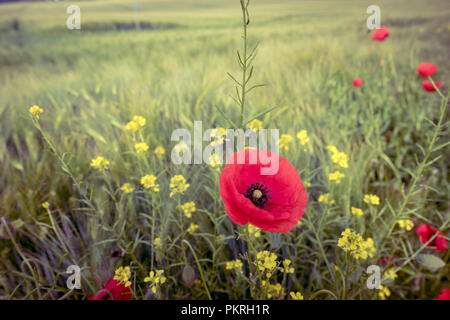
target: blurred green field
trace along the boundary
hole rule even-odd
[[[129,0],[89,1],[14,3],[0,4],[0,216],[10,221],[10,228],[0,227],[0,298],[85,298],[99,289],[119,265],[133,265],[135,298],[155,298],[141,280],[150,269],[164,269],[169,277],[157,298],[208,298],[202,285],[180,280],[186,262],[201,279],[195,258],[189,250],[183,261],[181,239],[188,239],[199,257],[212,298],[251,298],[244,284],[237,286],[223,264],[246,252],[245,241],[235,239],[235,232],[246,233],[227,219],[218,190],[218,172],[207,165],[175,166],[170,162],[171,134],[175,128],[192,128],[194,119],[203,121],[203,128],[228,127],[214,106],[222,108],[234,120],[238,121],[239,109],[230,97],[235,90],[226,73],[239,74],[235,51],[242,46],[239,0],[141,1],[137,17]],[[433,79],[445,83],[444,95],[450,83],[450,3],[446,0],[424,1],[380,1],[382,24],[390,28],[391,34],[383,43],[371,41],[366,25],[366,9],[373,1],[321,1],[255,0],[250,3],[249,44],[260,43],[255,63],[254,81],[269,84],[252,92],[248,97],[247,116],[273,106],[280,107],[261,119],[265,126],[295,137],[288,151],[280,151],[297,169],[303,181],[312,183],[308,190],[309,204],[301,226],[286,235],[263,233],[256,241],[257,250],[267,249],[292,260],[297,272],[284,283],[286,291],[300,291],[307,297],[324,288],[341,296],[334,265],[343,268],[345,257],[336,245],[340,232],[348,226],[375,240],[377,253],[371,264],[377,264],[382,257],[393,256],[408,262],[398,273],[399,278],[389,285],[394,299],[432,299],[443,288],[450,287],[448,251],[438,254],[447,265],[435,273],[423,268],[412,258],[421,245],[413,231],[391,230],[399,218],[410,218],[418,223],[427,222],[449,236],[449,149],[440,149],[441,158],[427,167],[417,181],[418,191],[405,203],[402,191],[407,192],[412,180],[408,171],[415,172],[423,155],[419,146],[427,147],[434,127],[439,115],[440,96],[423,91],[416,69],[419,62],[432,62],[440,67]],[[169,198],[168,187],[171,175],[183,174],[191,185],[181,201],[195,201],[197,210],[192,219],[201,229],[194,237],[178,230],[189,222],[180,222],[176,201]],[[88,209],[75,185],[64,172],[28,116],[29,106],[37,104],[45,110],[39,121],[94,204],[95,210]],[[148,173],[157,174],[161,191],[156,199],[143,192],[125,196],[118,188],[125,182],[138,186],[140,177]],[[339,186],[326,179],[333,167],[326,146],[334,145],[349,155],[350,163]],[[139,138],[148,143],[151,150],[144,156],[135,154],[131,135],[124,128],[134,115],[144,116],[148,121]],[[347,299],[377,299],[377,293],[363,288],[363,268],[359,268],[350,282]],[[83,266],[83,289],[67,294],[65,269],[71,264]],[[81,30],[66,29],[67,7],[73,3],[81,7]],[[88,165],[99,154],[111,161],[111,170],[101,175]],[[307,129],[311,142],[307,153],[295,139],[297,131]],[[369,192],[381,197],[381,206],[368,209],[361,199]],[[322,193],[330,193],[336,203],[328,207],[316,201]],[[350,214],[350,206],[365,208],[366,216],[359,220]],[[166,149],[165,159],[159,159],[152,153],[159,145]],[[40,205],[49,201],[54,221]],[[365,84],[356,90],[351,83],[358,76]],[[162,238],[162,250],[154,249],[154,237]],[[110,257],[116,249],[125,252],[123,259]],[[136,18],[141,22],[142,30],[132,29]],[[443,140],[448,140],[449,127],[444,125]],[[324,294],[317,298],[333,298]]]

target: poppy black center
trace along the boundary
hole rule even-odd
[[[251,200],[254,205],[260,208],[264,208],[265,205],[268,201],[271,198],[270,193],[271,190],[263,183],[262,184],[258,182],[251,184],[251,185],[246,191],[244,195],[247,198]]]

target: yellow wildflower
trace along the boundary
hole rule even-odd
[[[142,177],[141,178],[141,184],[145,187],[143,188],[149,189],[155,192],[159,192],[159,184],[156,183],[157,179],[156,175],[150,174]]]
[[[159,146],[155,148],[154,153],[159,159],[162,159],[163,158],[165,153],[165,149],[161,146]]]
[[[290,297],[291,295],[292,300],[304,300],[304,299],[303,295],[299,292],[290,292]]]
[[[375,205],[379,205],[380,204],[380,200],[378,196],[370,194],[366,194],[364,197],[363,201],[366,203]]]
[[[134,191],[134,187],[132,187],[130,183],[125,183],[125,185],[124,183],[120,189],[126,193],[126,194],[130,193]]]
[[[210,144],[213,146],[215,146],[223,144],[226,139],[226,129],[220,127],[212,130],[211,131],[210,136],[213,141]]]
[[[283,266],[281,269],[281,271],[285,273],[289,273],[293,274],[295,270],[293,267],[290,267],[291,261],[290,259],[286,259],[282,262]]]
[[[332,162],[337,164],[341,167],[344,168],[348,168],[348,159],[347,155],[343,152],[335,152],[337,153],[333,153],[331,157]]]
[[[276,258],[275,254],[265,250],[266,251],[261,251],[257,253],[256,260],[256,265],[261,272],[265,272],[266,273],[266,277],[269,278],[277,266]]]
[[[158,249],[160,249],[162,246],[161,239],[158,237],[157,236],[154,240],[154,246]]]
[[[318,202],[321,203],[327,203],[331,205],[332,205],[336,202],[333,200],[329,201],[330,195],[329,193],[324,193],[326,194],[321,194],[319,197]]]
[[[382,299],[384,300],[391,295],[391,293],[389,289],[389,288],[382,285],[380,285],[378,296]]]
[[[139,125],[134,121],[131,121],[127,123],[125,127],[127,131],[135,132],[139,129]]]
[[[91,162],[90,166],[95,168],[101,171],[106,170],[109,168],[110,162],[103,157],[101,156],[99,156],[94,159],[91,160]]]
[[[115,270],[115,274],[113,278],[115,280],[119,281],[119,283],[123,283],[125,287],[129,287],[131,285],[131,281],[129,281],[131,274],[130,267],[128,266],[124,267],[119,267],[119,268]]]
[[[248,126],[250,129],[256,132],[259,130],[263,129],[263,125],[261,121],[256,119],[255,119],[251,121]]]
[[[339,171],[334,171],[336,172],[330,173],[328,177],[329,181],[334,181],[338,184],[340,184],[341,180],[344,176],[344,174]]]
[[[144,282],[150,282],[150,286],[153,293],[155,294],[162,284],[166,282],[166,278],[164,275],[164,270],[156,270],[156,272],[154,271],[150,271],[148,276],[144,278]]]
[[[392,268],[391,268],[386,271],[385,272],[383,276],[383,278],[388,279],[394,280],[399,276],[394,272],[396,271]]]
[[[192,222],[187,230],[188,233],[192,235],[193,234],[199,229],[199,225],[193,223]]]
[[[334,154],[335,153],[339,152],[337,148],[335,146],[331,145],[327,146],[326,149],[330,151],[330,152]]]
[[[372,238],[367,238],[365,241],[362,236],[354,231],[353,231],[348,228],[340,234],[341,236],[338,241],[338,246],[342,248],[344,251],[348,252],[353,255],[355,259],[360,260],[358,259],[364,260],[370,257],[374,257],[375,251],[374,243]]]
[[[132,121],[128,122],[126,125],[126,130],[128,131],[135,132],[146,125],[146,120],[144,117],[140,116],[134,116]]]
[[[279,145],[280,149],[285,149],[283,150],[288,151],[289,149],[289,145],[292,140],[293,139],[291,135],[286,134],[282,134],[279,140]]]
[[[272,284],[265,280],[264,279],[261,283],[263,287],[267,293],[267,298],[269,299],[273,298],[277,298],[281,299],[286,295],[285,291],[283,287],[280,283]]]
[[[41,204],[41,205],[44,209],[48,209],[50,205],[49,202],[46,201]]]
[[[146,119],[144,117],[140,116],[134,116],[133,119],[133,121],[137,123],[139,127],[144,127],[146,124]]]
[[[220,166],[222,165],[222,161],[218,155],[216,154],[212,154],[209,158],[209,163],[211,167],[215,168],[220,171]]]
[[[37,119],[39,119],[39,115],[44,112],[43,108],[40,107],[36,105],[34,105],[29,108],[29,113]]]
[[[190,184],[188,184],[186,183],[186,179],[181,175],[175,175],[175,176],[171,178],[170,184],[169,186],[171,190],[170,197],[177,193],[181,193],[181,194],[189,188]]]
[[[363,211],[360,209],[352,206],[351,209],[351,213],[356,216],[359,217],[361,217],[363,215]]]
[[[261,236],[261,230],[258,228],[250,224],[247,225],[247,230],[251,238],[252,237],[257,238]]]
[[[303,145],[307,144],[309,141],[310,140],[307,134],[307,130],[300,130],[297,134],[296,136],[299,141],[300,144]]]
[[[196,208],[195,207],[195,203],[191,201],[191,202],[184,203],[183,205],[180,205],[176,207],[180,209],[184,212],[184,214],[187,218],[191,218],[192,217],[192,213],[195,212]]]
[[[143,142],[139,142],[134,145],[136,152],[139,154],[148,150],[149,148],[150,147],[146,144],[148,143]]]
[[[409,231],[413,229],[414,225],[413,221],[408,219],[403,219],[405,220],[399,220],[398,223],[400,227]]]
[[[241,260],[237,259],[236,260],[228,261],[225,266],[226,270],[234,270],[236,273],[241,274],[243,273],[242,267],[243,269],[243,264]]]

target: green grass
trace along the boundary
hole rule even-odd
[[[234,94],[233,82],[226,73],[239,74],[235,51],[242,46],[241,14],[238,0],[142,1],[138,20],[151,23],[155,29],[109,31],[114,24],[131,24],[136,20],[129,1],[77,1],[81,8],[82,32],[66,30],[66,2],[0,4],[0,215],[9,223],[0,225],[0,298],[83,299],[100,289],[118,266],[131,265],[134,298],[155,298],[143,280],[149,270],[164,269],[168,279],[156,297],[208,299],[204,284],[183,282],[181,275],[186,265],[193,267],[198,280],[201,266],[211,298],[266,298],[249,292],[248,263],[243,276],[236,278],[224,265],[248,251],[244,228],[231,223],[225,213],[218,187],[219,172],[207,165],[175,166],[170,162],[171,134],[175,128],[192,129],[194,119],[203,121],[203,128],[228,127],[216,106],[238,123],[241,111],[229,95]],[[409,173],[417,173],[433,134],[439,115],[440,95],[424,92],[416,70],[418,62],[435,62],[440,69],[433,79],[449,86],[450,7],[446,1],[380,1],[382,22],[392,33],[383,43],[371,41],[366,26],[368,1],[254,1],[250,3],[249,45],[260,43],[255,63],[254,83],[269,83],[249,94],[246,117],[273,106],[280,107],[262,118],[264,126],[294,137],[289,149],[280,153],[296,167],[303,181],[312,183],[308,190],[309,203],[301,225],[285,235],[265,232],[253,242],[253,251],[270,250],[281,260],[290,257],[296,273],[284,279],[280,271],[271,278],[272,283],[282,282],[286,291],[300,291],[307,299],[324,288],[341,299],[343,291],[348,299],[377,299],[377,290],[367,290],[365,268],[387,256],[396,256],[398,279],[384,284],[392,291],[391,299],[433,299],[441,289],[450,287],[448,251],[439,254],[421,244],[414,231],[402,231],[395,222],[408,217],[418,224],[427,222],[449,236],[449,200],[448,146],[432,154],[429,160],[441,156],[414,179]],[[347,226],[375,240],[376,256],[354,267],[344,290],[342,276],[347,266],[345,252],[337,246],[338,237]],[[81,191],[64,171],[28,115],[28,108],[35,103],[45,109],[39,122],[81,186]],[[142,115],[148,120],[139,137],[150,145],[150,153],[135,155],[132,135],[124,130],[132,115]],[[349,156],[349,166],[340,185],[327,181],[328,173],[336,170],[326,146],[334,145]],[[157,175],[161,190],[156,196],[141,189],[128,196],[118,189],[125,181],[139,186],[140,177],[148,173]],[[82,268],[82,289],[67,293],[65,268],[74,263]],[[182,173],[192,186],[178,199],[169,197],[170,176]],[[440,257],[447,265],[436,272],[426,269],[414,259],[419,251]],[[89,166],[91,159],[100,154],[111,161],[111,170],[101,174]],[[184,219],[176,205],[194,200],[197,210],[191,219]],[[306,152],[294,138],[298,130],[307,129],[310,141]],[[378,194],[382,204],[370,207],[362,201],[365,193]],[[445,118],[437,145],[448,140],[448,114]],[[328,206],[316,201],[322,193],[330,193],[336,204]],[[152,154],[157,145],[167,149],[163,161]],[[191,220],[200,226],[196,235],[186,234]],[[350,214],[351,205],[365,210],[360,219]],[[356,89],[351,86],[353,77],[363,78],[364,86]],[[156,236],[162,239],[162,249],[153,246]],[[195,252],[199,263],[183,241],[187,239]],[[119,249],[126,254],[119,258],[110,256]],[[50,202],[51,216],[40,204]],[[330,293],[322,293],[315,298],[334,298]]]

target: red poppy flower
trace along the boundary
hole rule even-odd
[[[422,83],[423,88],[427,91],[429,92],[433,92],[436,91],[436,90],[430,80],[424,80]],[[440,89],[443,85],[442,83],[435,81],[434,82],[436,86],[436,87]]]
[[[446,288],[448,289],[444,289],[441,291],[436,299],[437,300],[450,300],[450,288]]]
[[[438,232],[438,230],[425,223],[423,224],[422,224],[416,228],[416,233],[422,243],[425,243],[437,233],[438,233],[438,236],[427,246],[431,247],[435,247],[434,250],[441,252],[447,250],[447,241],[444,237],[444,235],[442,232]]]
[[[220,177],[220,193],[224,203],[227,214],[234,223],[241,225],[248,223],[267,231],[286,233],[294,228],[304,213],[307,203],[307,194],[297,171],[286,159],[270,151],[266,151],[250,149],[245,149],[237,152],[229,157]],[[276,172],[266,173],[278,165]]]
[[[438,68],[437,66],[431,63],[420,63],[417,68],[417,70],[420,76],[424,78],[426,78],[433,75],[433,74],[437,72]]]
[[[377,41],[382,41],[387,37],[389,36],[389,30],[387,27],[383,26],[379,27],[381,28],[375,30],[374,34],[372,36],[372,40]]]
[[[363,83],[362,79],[358,78],[355,78],[353,81],[353,85],[354,87],[358,87],[362,85]]]
[[[127,287],[124,282],[119,281],[112,278],[106,285],[105,287],[100,290],[94,295],[89,298],[89,300],[130,300],[132,297],[131,289],[131,285]]]

